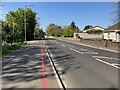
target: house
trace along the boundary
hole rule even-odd
[[[90,28],[82,31],[85,33],[90,30],[100,30],[104,31],[106,29],[99,26],[95,26]]]
[[[98,26],[96,26],[91,29],[93,30],[103,30],[104,32],[105,28]]]
[[[104,39],[107,40],[111,40],[115,42],[120,42],[120,22],[117,23],[107,28],[104,32]]]

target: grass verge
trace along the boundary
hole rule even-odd
[[[11,46],[8,44],[7,44],[3,46],[2,45],[2,50],[0,52],[0,58],[3,57],[16,50],[19,49],[25,45],[24,43],[17,43]]]

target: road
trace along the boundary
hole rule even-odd
[[[66,88],[77,88],[88,88],[86,90],[89,88],[106,88],[103,90],[113,90],[111,89],[105,89],[108,88],[117,88],[119,83],[119,72],[120,68],[119,63],[120,60],[117,53],[113,52],[85,46],[66,42],[59,39],[50,39],[46,40],[40,40],[31,42],[19,50],[16,51],[3,58],[2,63],[2,87],[6,90],[5,88],[13,88],[11,89],[18,88],[35,88],[35,90],[39,90],[41,88],[60,88],[60,81],[58,84],[58,79],[54,70],[53,71],[53,67],[50,62],[50,56],[58,72],[63,83]],[[49,52],[49,56],[47,52],[47,50]],[[100,89],[96,89],[94,90],[98,90]]]
[[[57,69],[63,81],[66,88],[114,88],[118,88],[119,83],[118,79],[120,67],[119,63],[120,59],[118,58],[118,54],[114,52],[103,50],[97,49],[76,44],[66,42],[59,39],[50,39],[46,40],[46,45],[54,62]],[[106,90],[108,89],[104,89]]]

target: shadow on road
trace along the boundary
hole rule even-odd
[[[65,50],[67,49],[63,50],[62,48],[59,48],[62,46],[59,46],[59,47],[54,44],[56,42],[51,43],[53,42],[47,42],[46,45],[47,45],[49,50],[52,55],[52,57],[54,61],[54,63],[58,65],[58,66],[55,67],[58,69],[58,67],[62,68],[62,73],[60,74],[65,74],[67,71],[76,70],[81,68],[80,64],[73,61],[77,58],[74,56],[69,52],[65,53],[67,52]],[[50,40],[54,41],[54,39],[52,39]]]

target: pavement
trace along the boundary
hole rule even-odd
[[[28,44],[24,46],[24,47],[20,49],[15,51],[2,59],[2,90],[5,90],[11,88],[13,90],[17,88],[21,88],[25,90],[29,89],[40,90],[40,88],[46,90],[48,88],[55,88],[59,90],[59,88],[60,88],[57,80],[53,69],[46,51],[45,45],[45,41],[43,40],[39,40],[37,41],[32,41],[28,42]]]
[[[78,44],[76,44],[72,42],[64,41],[60,39],[51,39],[53,38],[46,40],[46,44],[49,50],[50,54],[61,77],[66,88],[86,88],[85,90],[106,90],[118,90],[115,88],[119,88],[120,82],[119,84],[120,66],[120,60],[118,56],[118,53],[102,49],[94,48]],[[89,89],[91,88],[97,88],[95,89]],[[102,89],[99,89],[100,88]]]

